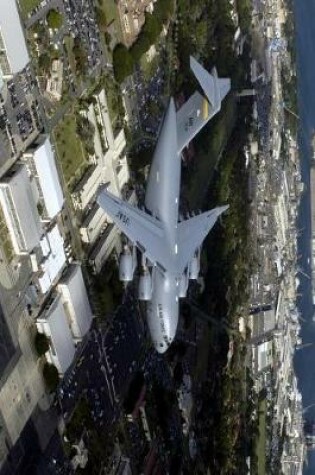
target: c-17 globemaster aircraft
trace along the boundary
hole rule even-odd
[[[222,101],[230,89],[230,80],[218,78],[215,68],[210,74],[191,56],[190,66],[203,90],[205,97],[196,91],[183,106],[176,112],[172,97],[162,123],[147,183],[145,198],[145,211],[125,202],[103,189],[97,199],[98,203],[128,238],[133,245],[125,245],[120,257],[119,272],[121,280],[127,282],[132,280],[137,261],[135,246],[139,249],[142,255],[139,281],[138,298],[147,302],[147,320],[153,344],[159,353],[165,353],[175,336],[178,322],[179,298],[185,297],[190,279],[194,280],[198,278],[200,267],[200,249],[205,238],[216,222],[218,218],[229,206],[222,206],[184,220],[179,220],[179,204],[181,173],[181,152],[210,119],[220,110]]]

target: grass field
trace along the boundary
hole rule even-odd
[[[108,25],[112,23],[114,24],[115,36],[115,43],[117,43],[121,42],[122,38],[121,24],[120,23],[118,8],[114,0],[99,0],[100,9],[101,8],[102,8],[105,14],[107,22],[107,26]],[[111,29],[111,34],[113,33],[113,29]]]
[[[111,77],[107,77],[105,85],[105,89],[109,114],[112,124],[113,128],[115,128],[115,125],[118,118],[119,113],[118,106],[118,95],[119,93],[115,87],[115,85],[112,78]]]
[[[26,18],[28,13],[29,13],[35,8],[38,6],[41,0],[19,0],[20,9],[23,17]]]
[[[86,157],[82,143],[76,132],[76,120],[73,111],[70,111],[58,125],[54,130],[54,135],[58,156],[58,158],[62,168],[65,181],[68,186],[72,184],[74,180],[79,178],[82,173],[82,168],[86,166]]]
[[[265,454],[266,446],[266,399],[262,399],[264,400],[259,401],[259,407],[258,411],[259,421],[259,433],[256,444],[256,452],[258,459],[258,475],[266,475],[266,452]]]
[[[72,36],[70,35],[68,35],[64,37],[64,42],[67,53],[70,66],[72,72],[75,76],[76,70],[75,58],[73,52],[74,41]]]

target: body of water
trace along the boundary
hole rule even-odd
[[[299,140],[303,182],[306,184],[306,191],[302,198],[300,210],[299,225],[300,232],[299,243],[300,265],[306,275],[311,276],[311,221],[310,198],[310,165],[312,154],[310,141],[312,132],[315,127],[315,0],[294,0],[294,5],[296,24],[297,68],[298,72],[298,85],[300,128]],[[311,280],[301,273],[299,277],[301,284],[299,288],[299,305],[303,321],[301,334],[304,343],[312,343],[314,344],[297,351],[295,358],[295,365],[300,389],[302,393],[305,412],[305,418],[315,418],[315,321],[313,321],[314,309],[312,302]],[[304,470],[304,475],[315,475],[315,451],[308,452],[308,463]]]

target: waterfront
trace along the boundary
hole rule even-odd
[[[295,6],[297,49],[298,89],[299,100],[300,134],[299,138],[302,174],[303,180],[306,185],[306,191],[302,198],[300,210],[299,225],[300,232],[299,243],[300,265],[304,272],[299,277],[301,284],[299,288],[299,306],[301,311],[302,321],[301,335],[304,343],[313,343],[313,345],[297,351],[295,361],[298,380],[303,397],[304,413],[305,418],[315,418],[315,324],[313,320],[314,309],[312,303],[311,282],[308,276],[312,275],[310,266],[311,260],[310,246],[311,238],[310,189],[310,166],[311,154],[310,137],[315,125],[315,94],[314,89],[315,65],[313,54],[315,47],[315,0],[295,0]],[[304,475],[315,475],[315,451],[308,453],[308,463],[304,470]]]

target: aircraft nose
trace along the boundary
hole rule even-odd
[[[166,352],[169,346],[169,344],[168,344],[163,341],[163,342],[156,343],[155,348],[158,353],[162,354]]]
[[[155,348],[158,353],[162,354],[166,352],[171,344],[174,338],[175,337],[168,337],[166,342],[165,339],[158,341],[155,342]]]

